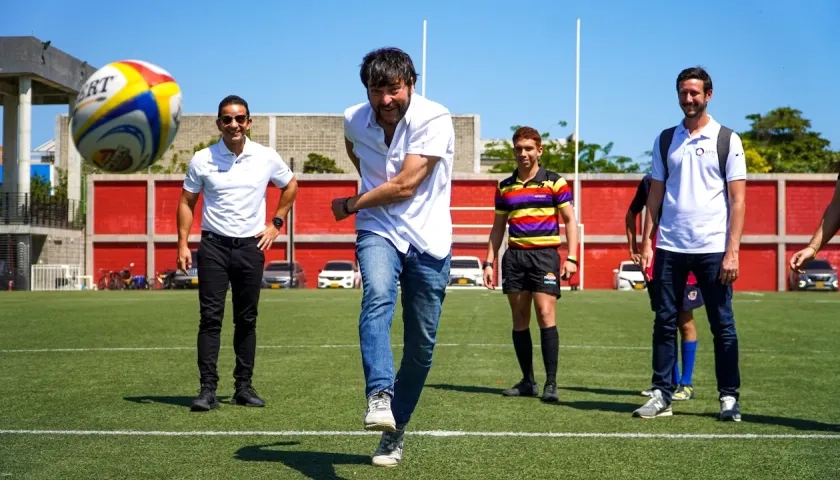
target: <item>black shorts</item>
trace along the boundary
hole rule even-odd
[[[504,254],[501,263],[503,281],[502,286],[503,293],[531,292],[546,293],[560,297],[560,256],[557,248],[542,248],[538,249],[507,249]]]
[[[684,296],[680,305],[679,311],[684,312],[689,312],[704,306],[704,300],[701,292],[697,285],[686,285]],[[656,281],[649,281],[647,290],[650,298],[652,312],[656,312],[654,294],[655,294],[654,290],[657,286]]]

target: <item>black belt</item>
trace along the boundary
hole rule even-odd
[[[256,245],[259,240],[255,237],[231,237],[218,234],[214,232],[203,230],[201,233],[201,238],[212,240],[220,244],[230,247],[237,248],[248,245]]]

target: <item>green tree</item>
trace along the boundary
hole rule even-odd
[[[811,121],[803,117],[800,110],[789,107],[779,107],[763,115],[756,113],[744,117],[751,122],[750,130],[739,134],[746,144],[755,150],[767,163],[773,172],[784,173],[816,173],[837,172],[840,153],[830,150],[830,142],[822,137],[820,133],[811,130]]]
[[[773,168],[769,161],[760,153],[759,149],[757,149],[752,140],[742,138],[742,141],[745,153],[745,158],[747,170],[748,173],[769,173]]]
[[[39,175],[33,175],[30,179],[30,198],[34,200],[45,200],[52,196],[52,186],[47,179]]]
[[[641,166],[635,162],[629,157],[612,154],[613,142],[603,145],[581,141],[578,144],[578,169],[580,173],[633,173],[641,171]],[[560,173],[574,173],[575,145],[573,134],[563,141],[549,139],[550,132],[546,131],[541,134],[542,138],[543,153],[540,159],[540,164],[550,170]],[[516,165],[512,142],[508,140],[502,140],[488,143],[483,156],[503,161],[488,170],[493,173],[507,173],[512,172],[516,169]],[[566,121],[561,121],[556,124],[562,127],[567,125]],[[510,126],[512,133],[516,131],[520,126]]]
[[[339,168],[336,164],[336,160],[316,153],[309,153],[303,167],[303,173],[345,173],[343,169]]]

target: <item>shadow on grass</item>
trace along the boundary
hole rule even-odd
[[[479,386],[462,385],[442,384],[426,384],[425,387],[435,389],[449,391],[454,391],[468,393],[475,393],[500,395],[504,388],[498,388]]]
[[[746,413],[742,413],[742,419],[741,423],[748,423],[778,426],[791,428],[802,431],[829,432],[835,432],[840,433],[840,425],[829,424],[813,420],[800,419],[794,418],[772,416]],[[697,413],[687,412],[679,412],[675,411],[674,416],[692,416],[718,419],[718,413],[712,412]]]
[[[566,386],[557,385],[559,390],[563,390],[590,393],[599,395],[622,396],[640,396],[641,390],[613,389],[608,388],[592,387]]]
[[[293,449],[279,449],[273,447],[284,447],[301,445],[296,441],[286,441],[267,444],[242,447],[234,454],[234,459],[253,462],[277,462],[297,471],[308,478],[315,480],[342,480],[335,472],[335,465],[370,465],[370,457],[363,455],[345,454],[332,452],[312,451]]]
[[[468,393],[479,393],[500,395],[504,388],[499,388],[480,386],[463,385],[441,384],[427,384],[426,387],[435,389]],[[640,396],[640,391],[619,389],[581,387],[577,386],[558,386],[558,390],[563,390],[590,393],[600,395],[625,396],[625,395]]]
[[[189,408],[192,402],[195,397],[189,396],[136,396],[132,397],[124,397],[124,400],[140,404],[157,403]],[[229,397],[225,396],[217,396],[217,401],[220,403],[226,403],[229,401]]]
[[[634,403],[611,402],[603,401],[563,401],[561,400],[557,405],[581,410],[610,412],[615,413],[623,413],[630,414],[641,405]]]

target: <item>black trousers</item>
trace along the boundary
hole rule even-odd
[[[233,374],[236,386],[249,385],[253,374],[256,348],[256,325],[260,292],[263,274],[265,255],[257,246],[258,238],[236,238],[224,237],[205,231],[202,235],[196,257],[199,282],[200,323],[197,339],[198,365],[201,385],[215,389],[218,385],[217,362],[220,346],[220,335],[229,285],[232,293],[234,332],[233,344],[236,360]]]

